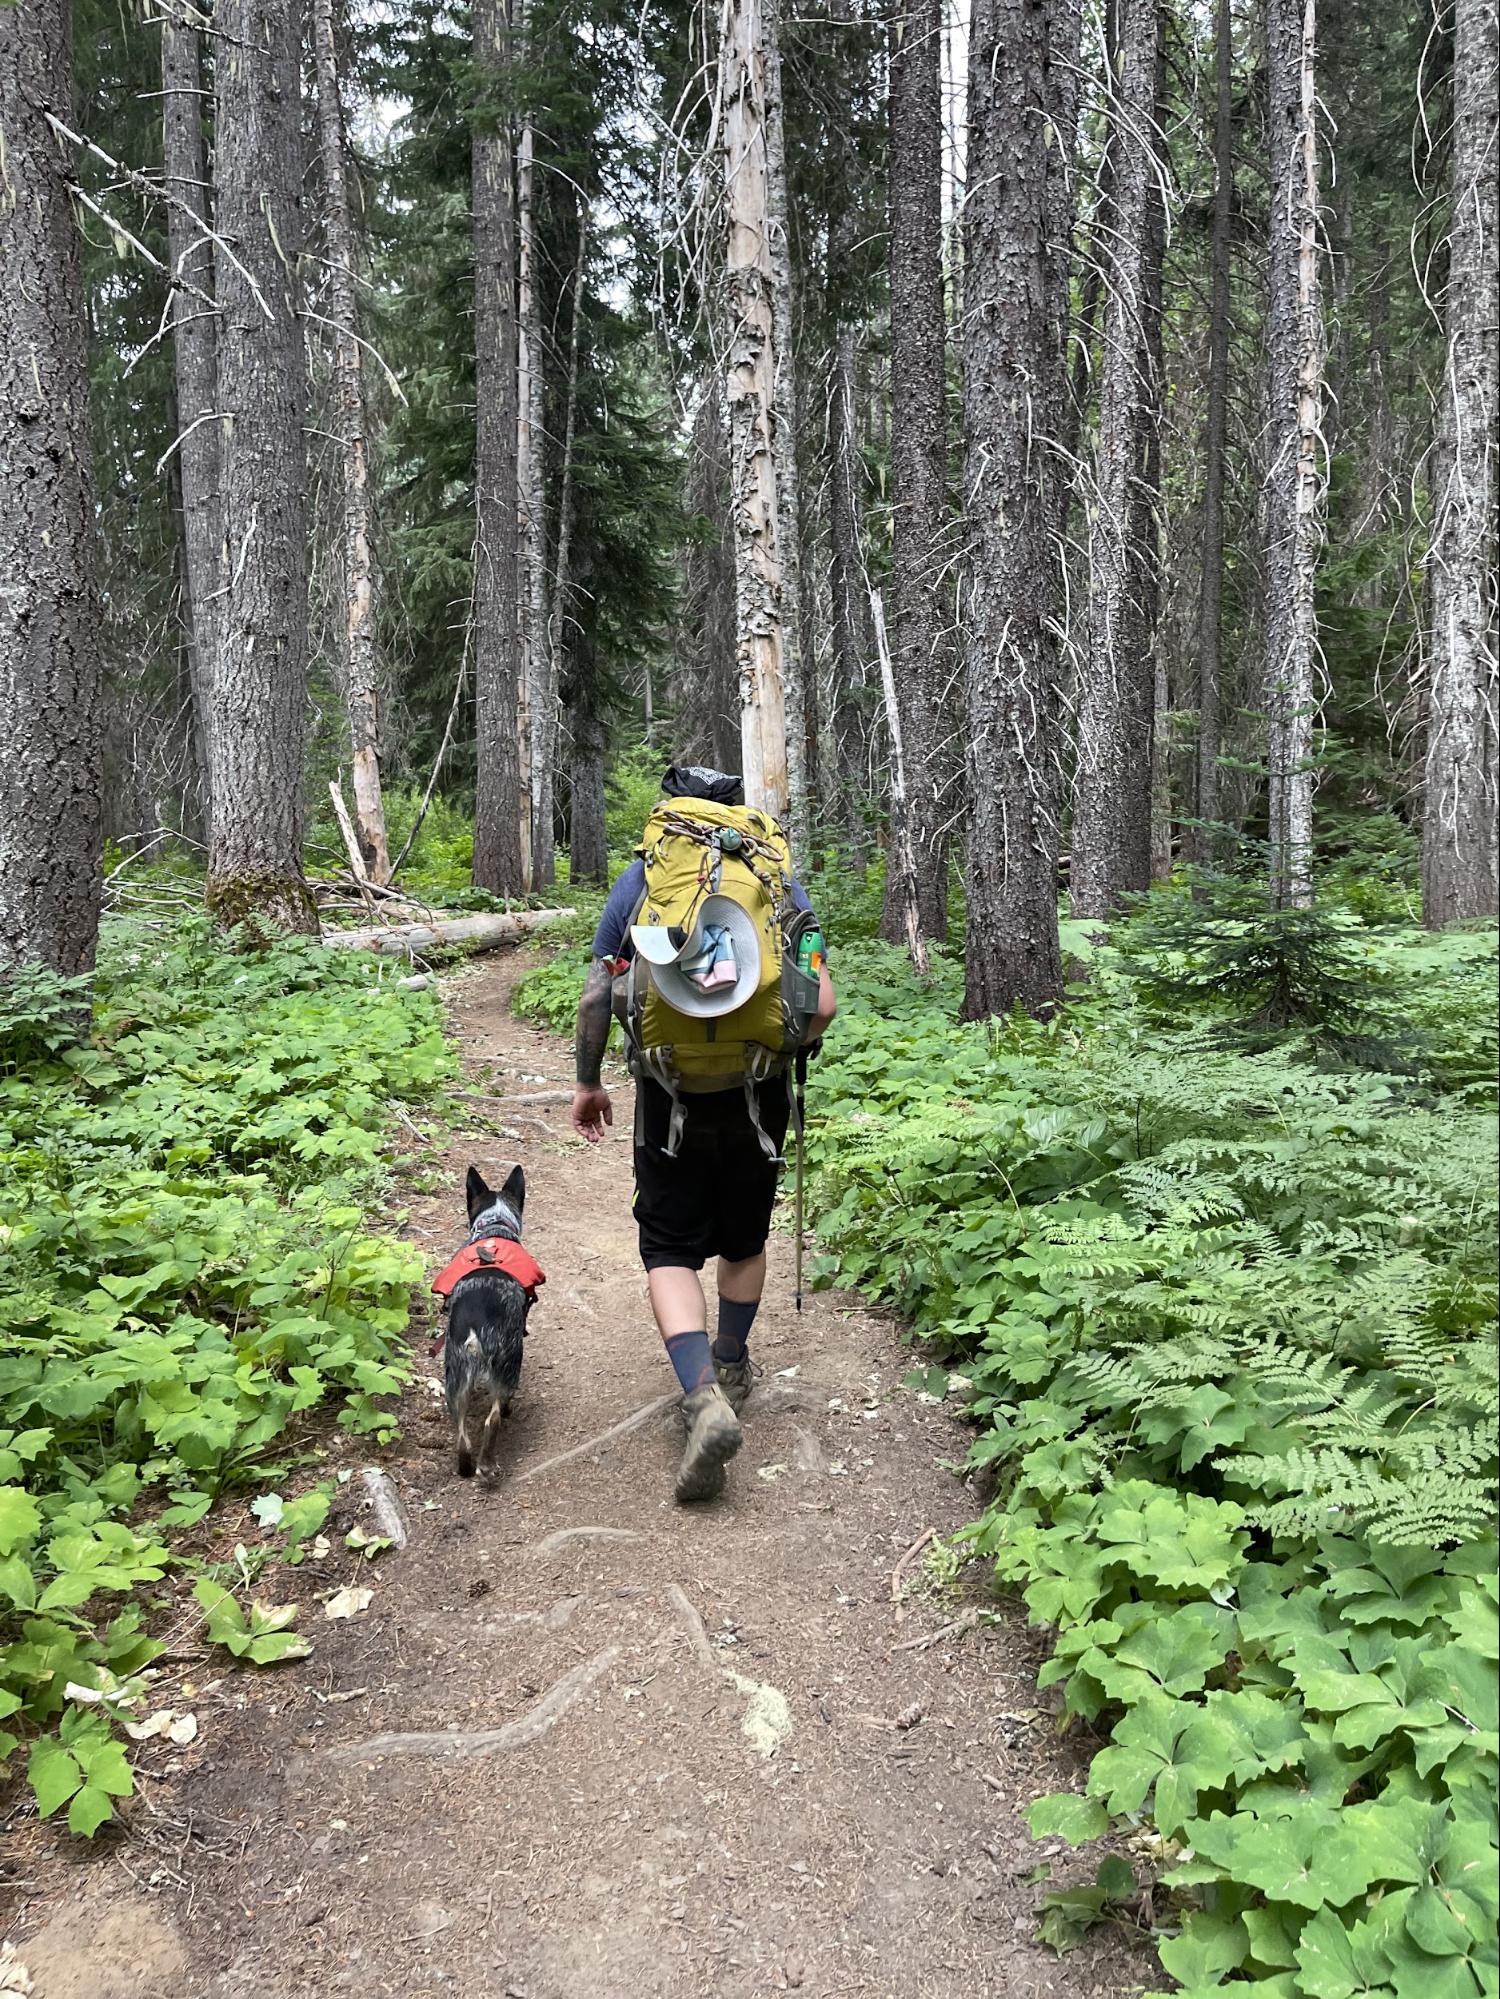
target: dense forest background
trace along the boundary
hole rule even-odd
[[[738,766],[765,680],[787,715],[770,787],[811,867],[830,845],[893,853],[887,932],[941,936],[955,859],[970,902],[971,1011],[1055,1000],[1061,973],[1048,915],[1059,857],[1076,914],[1107,914],[1180,861],[1218,862],[1261,842],[1274,901],[1303,899],[1317,870],[1342,864],[1405,885],[1432,924],[1494,912],[1496,897],[1493,17],[1379,0],[1373,11],[1149,7],[1051,11],[1035,48],[1004,9],[731,6],[726,15],[527,0],[525,7],[316,9],[303,28],[259,4],[245,18],[267,61],[231,69],[232,24],[87,2],[73,19],[75,111],[46,118],[47,169],[74,187],[88,356],[105,832],[122,843],[198,841],[215,879],[299,875],[303,830],[338,851],[327,782],[345,772],[366,865],[379,882],[410,790],[478,811],[476,886],[514,898],[550,888],[559,847],[579,880],[602,874],[604,772],[637,745]],[[238,636],[268,619],[278,670],[261,685]],[[229,420],[226,369],[274,424]],[[243,252],[214,203],[249,204]],[[290,321],[260,309],[279,280]]]
[[[1061,1950],[1100,1923],[1152,1940],[1187,1992],[1259,1981],[1282,1999],[1478,1999],[1495,1985],[1496,1500],[1497,22],[1494,0],[806,0],[632,0],[309,0],[0,0],[0,1723],[0,1759],[79,1834],[129,1814],[132,1688],[164,1645],[157,1589],[191,1576],[207,1640],[247,1665],[297,1657],[304,1642],[252,1594],[260,1570],[299,1562],[329,1503],[303,1492],[231,1564],[183,1544],[331,1409],[355,1433],[389,1437],[421,1257],[385,1235],[395,1125],[425,1142],[457,1066],[430,971],[324,945],[456,917],[544,939],[515,1003],[556,1029],[571,1023],[604,884],[630,853],[668,760],[732,767],[786,824],[831,947],[841,1015],[811,1078],[813,1271],[890,1303],[922,1349],[912,1388],[963,1403],[981,1517],[934,1559],[1024,1602],[1087,1776],[1031,1808],[1036,1835],[1091,1849],[1046,1886],[1041,1935]]]

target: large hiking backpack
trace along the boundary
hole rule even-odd
[[[743,1086],[752,1123],[769,1158],[777,1154],[757,1115],[756,1085],[783,1072],[802,1041],[817,1003],[818,981],[796,965],[798,942],[810,919],[792,904],[790,855],[786,836],[774,818],[758,809],[695,798],[667,799],[653,808],[637,851],[645,863],[646,886],[631,927],[634,957],[615,982],[614,1007],[624,1029],[632,1071],[658,1082],[673,1099],[667,1153],[676,1156],[686,1113],[683,1097]],[[732,937],[737,972],[732,989],[701,994],[684,970],[716,926]]]

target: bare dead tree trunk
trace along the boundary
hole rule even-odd
[[[1113,78],[1109,159],[1113,228],[1094,254],[1106,258],[1103,351],[1100,369],[1099,418],[1090,542],[1090,632],[1079,692],[1078,743],[1070,868],[1070,909],[1073,917],[1106,917],[1151,881],[1152,768],[1154,703],[1155,501],[1148,477],[1160,425],[1160,386],[1152,333],[1153,293],[1159,313],[1159,234],[1152,226],[1161,170],[1155,136],[1160,19],[1157,0],[1122,0],[1117,68]]]
[[[725,329],[731,512],[736,572],[736,657],[740,688],[743,775],[747,800],[785,820],[790,803],[784,676],[783,540],[779,512],[777,380],[766,131],[765,26],[761,0],[725,0],[720,88],[724,122],[727,240]]]
[[[683,557],[683,590],[674,631],[674,697],[680,735],[679,748],[722,769],[732,769],[743,755],[736,673],[736,576],[724,400],[717,379],[705,384],[693,421],[685,483],[687,512],[706,521],[712,534],[689,542]]]
[[[942,824],[942,586],[947,552],[945,326],[942,261],[941,0],[905,0],[890,24],[890,219],[892,532],[891,625],[892,678],[904,751],[904,796],[899,807],[909,823],[891,828],[893,851],[910,856],[910,868],[889,868],[881,933],[892,940],[947,937],[947,850]]]
[[[181,500],[182,575],[193,726],[194,755],[203,824],[208,827],[211,799],[213,684],[225,577],[220,481],[216,318],[209,308],[180,288],[171,293],[175,392],[179,445],[173,461]],[[166,209],[171,269],[209,294],[213,293],[213,244],[193,219],[207,220],[209,200],[200,27],[171,11],[161,18],[164,186],[177,201]]]
[[[340,667],[350,731],[355,832],[369,879],[380,885],[389,880],[390,866],[379,765],[379,663],[373,499],[369,468],[367,399],[364,390],[356,268],[357,240],[349,189],[341,106],[334,0],[312,0],[312,23],[317,82],[319,151],[326,207],[323,222],[334,333],[333,367],[343,473],[341,550],[345,612],[340,627]]]
[[[475,274],[476,434],[475,472],[476,508],[475,650],[477,763],[474,857],[474,884],[497,894],[520,895],[529,887],[521,841],[522,765],[518,718],[522,679],[519,583],[518,395],[513,158],[506,94],[509,86],[510,26],[507,0],[475,0],[471,12],[474,61],[490,100],[477,113],[472,142],[472,206]]]
[[[806,709],[816,702],[816,687],[804,657],[801,563],[801,520],[798,461],[798,392],[793,320],[791,252],[780,53],[781,0],[761,0],[765,95],[766,205],[771,292],[774,396],[772,435],[776,472],[789,836],[796,856],[806,856],[810,832],[810,790],[814,775],[807,754],[810,727]]]
[[[1045,1014],[1060,1000],[1062,981],[1057,919],[1058,802],[1057,798],[1061,478],[1046,454],[1060,427],[1080,21],[1073,0],[974,0],[970,33],[964,299],[965,514],[969,539],[964,609],[970,797],[965,1015],[979,1019],[1015,1007]]]
[[[0,468],[0,819],[0,973],[36,960],[69,977],[92,969],[98,928],[103,830],[100,683],[84,302],[66,162],[43,114],[70,115],[72,94],[70,11],[65,0],[21,0],[0,12]]]
[[[1196,638],[1197,714],[1195,825],[1189,836],[1189,854],[1199,864],[1211,863],[1218,844],[1214,830],[1220,815],[1219,782],[1223,575],[1225,555],[1224,509],[1228,416],[1233,182],[1232,39],[1230,0],[1217,0],[1215,23],[1215,183],[1213,203],[1204,488],[1200,548],[1200,581]]]
[[[555,879],[555,816],[562,666],[568,598],[574,506],[573,477],[578,391],[580,338],[589,217],[587,202],[579,207],[577,256],[574,268],[563,433],[558,492],[558,522],[553,593],[544,636],[543,671],[532,711],[533,877],[536,887],[549,886]]]
[[[535,129],[529,111],[522,124],[517,151],[516,181],[519,242],[517,322],[518,334],[517,463],[521,548],[521,621],[523,656],[519,693],[523,796],[519,830],[525,878],[536,886],[536,849],[541,836],[536,823],[540,801],[538,737],[547,655],[546,610],[546,531],[544,449],[545,368],[537,274],[538,248],[535,208]],[[531,27],[524,0],[519,1],[516,26],[519,34]]]
[[[1314,691],[1317,642],[1313,586],[1321,541],[1324,486],[1321,426],[1323,347],[1319,290],[1319,206],[1315,86],[1316,0],[1265,0],[1271,200],[1265,349],[1272,458],[1265,498],[1266,647],[1263,678],[1269,791],[1270,888],[1277,906],[1303,904],[1311,899]]]
[[[1497,20],[1495,0],[1455,0],[1452,212],[1445,312],[1447,349],[1441,401],[1429,567],[1432,625],[1428,679],[1422,866],[1424,920],[1431,929],[1493,915],[1497,908],[1497,467],[1496,425],[1500,415],[1500,347],[1497,343],[1497,243],[1500,239],[1500,196],[1497,192]]]
[[[220,325],[218,406],[227,416],[222,485],[228,580],[215,683],[214,779],[207,901],[217,921],[225,925],[260,919],[284,929],[317,934],[317,915],[303,877],[303,752],[307,649],[305,358],[299,268],[303,238],[299,11],[290,0],[220,0],[216,11],[215,226],[224,240],[216,257],[216,290],[224,308]]]

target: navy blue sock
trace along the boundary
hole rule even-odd
[[[667,1354],[685,1393],[690,1393],[713,1379],[713,1366],[707,1331],[686,1332],[664,1337]]]
[[[721,1361],[738,1363],[746,1357],[748,1338],[758,1310],[759,1300],[744,1302],[721,1297],[718,1302],[718,1324],[713,1349],[714,1356]]]

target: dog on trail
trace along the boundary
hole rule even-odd
[[[444,1377],[447,1406],[454,1425],[459,1477],[493,1476],[500,1427],[519,1385],[528,1316],[546,1276],[520,1242],[526,1190],[523,1169],[516,1165],[497,1194],[476,1168],[470,1165],[465,1183],[469,1231],[468,1243],[434,1281],[432,1289],[445,1300]]]

